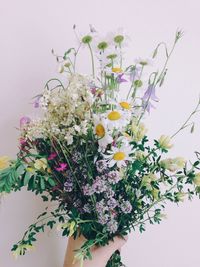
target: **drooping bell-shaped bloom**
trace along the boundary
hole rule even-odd
[[[155,108],[153,104],[152,105],[151,101],[158,102],[159,100],[160,99],[156,96],[155,91],[155,85],[153,84],[149,84],[148,88],[147,89],[142,98],[142,102],[143,108],[149,112],[150,112],[151,108]]]
[[[124,74],[122,73],[123,74],[119,74],[117,77],[117,83],[120,83],[127,82],[127,80],[123,78]]]

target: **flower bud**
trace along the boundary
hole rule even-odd
[[[64,71],[64,67],[65,66],[61,65],[58,67],[58,72],[61,73],[65,72]]]
[[[159,198],[159,193],[160,191],[158,189],[154,188],[153,189],[151,192],[152,195],[155,200],[158,200]]]

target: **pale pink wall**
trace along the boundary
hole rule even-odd
[[[100,31],[112,30],[119,26],[124,26],[132,38],[133,42],[127,53],[128,57],[148,56],[157,42],[164,40],[170,42],[177,27],[185,29],[185,36],[178,46],[170,64],[169,74],[165,85],[158,94],[161,99],[157,109],[146,122],[150,128],[149,133],[152,138],[163,133],[171,134],[185,118],[195,104],[200,90],[199,82],[200,44],[200,21],[199,17],[200,5],[199,0],[184,1],[180,0],[166,1],[160,0],[144,1],[125,0],[95,1],[90,0],[80,1],[54,0],[15,1],[8,0],[0,2],[0,123],[1,127],[0,136],[0,154],[7,154],[13,157],[17,150],[16,145],[17,132],[14,127],[18,125],[18,118],[25,114],[31,114],[30,98],[42,89],[45,81],[55,75],[56,67],[54,59],[50,53],[51,47],[60,53],[73,44],[73,34],[71,28],[74,23],[78,24],[81,31],[85,31],[90,22]],[[142,235],[132,233],[123,252],[124,259],[128,267],[199,267],[200,207],[200,202],[196,201],[191,203],[187,202],[179,208],[170,204],[167,209],[168,219],[159,226],[149,226],[147,232]],[[66,244],[66,240],[60,237],[58,233],[54,232],[41,235],[35,251],[16,261],[10,256],[10,248],[14,242],[19,240],[27,226],[31,224],[44,205],[38,198],[29,193],[23,192],[10,195],[4,198],[0,208],[0,267],[61,267]],[[188,158],[193,156],[193,150],[200,150],[200,128],[199,125],[192,137],[187,133],[176,138],[177,146],[172,150],[172,155],[182,155]],[[84,63],[80,62],[83,70]]]

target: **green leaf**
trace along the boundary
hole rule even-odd
[[[37,219],[38,219],[46,215],[47,213],[48,212],[44,212],[38,216]]]
[[[22,164],[17,168],[16,173],[18,177],[22,175],[25,171],[25,166]]]
[[[45,182],[43,178],[44,177],[40,177],[40,186],[43,191],[45,188]]]
[[[50,179],[49,177],[48,182],[53,188],[56,184],[55,181],[51,178]]]
[[[44,202],[48,201],[48,197],[44,195],[42,196],[41,196]]]
[[[56,222],[57,221],[49,221],[47,224],[48,227],[49,225],[50,229],[52,229],[54,225]]]
[[[31,176],[30,172],[26,172],[25,174],[23,183],[25,187],[27,184],[28,184],[31,177]]]
[[[0,191],[1,189],[5,184],[5,179],[0,179]]]

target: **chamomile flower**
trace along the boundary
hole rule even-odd
[[[94,119],[94,133],[97,137],[98,139],[98,143],[101,148],[106,148],[108,144],[112,143],[113,139],[107,128],[106,121],[105,119],[100,118],[97,116],[95,116]]]
[[[114,46],[119,47],[125,47],[127,46],[129,41],[130,41],[130,37],[126,34],[123,28],[118,28],[116,31],[108,33],[107,38]]]
[[[110,44],[109,40],[107,40],[106,36],[98,36],[100,35],[94,37],[94,45],[93,45],[96,52],[99,53],[104,53],[106,49],[107,50],[109,48]]]
[[[122,129],[123,128],[129,123],[129,118],[130,120],[131,113],[123,112],[125,111],[121,110],[115,109],[116,110],[112,110],[108,111],[107,116],[106,115],[108,122],[108,128],[110,129],[114,129],[114,128],[118,129]]]
[[[102,69],[106,67],[111,67],[115,64],[119,64],[120,55],[118,50],[114,49],[110,49],[110,47],[108,47],[108,48],[103,51],[102,49],[100,52],[99,54],[98,52],[97,58],[99,59],[101,66]]]
[[[75,32],[78,44],[82,46],[83,47],[87,47],[87,46],[92,44],[97,33],[95,32],[90,31],[86,33]]]
[[[153,61],[150,59],[146,58],[142,58],[138,57],[140,58],[135,59],[135,64],[137,64],[143,66],[148,66],[146,65],[152,66],[153,65]]]
[[[113,148],[109,151],[107,151],[108,154],[103,156],[105,157],[103,158],[107,159],[109,167],[114,167],[112,166],[117,165],[118,168],[125,167],[127,165],[127,161],[132,161],[132,157],[129,155],[133,153],[131,145],[123,144],[122,145],[120,148],[116,147],[111,147]]]
[[[132,109],[132,105],[131,101],[125,100],[126,99],[122,99],[118,101],[119,108],[125,111],[130,111]]]

